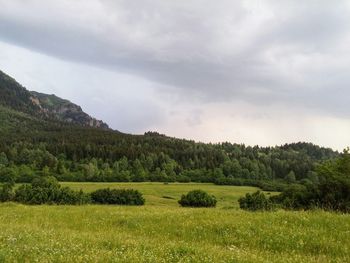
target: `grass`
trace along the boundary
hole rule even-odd
[[[178,201],[182,195],[192,190],[201,189],[213,195],[215,195],[218,201],[218,207],[220,208],[224,207],[229,208],[233,207],[238,208],[238,199],[249,192],[254,192],[258,189],[254,187],[243,187],[223,186],[219,186],[211,184],[181,183],[171,183],[167,184],[161,183],[62,183],[63,186],[67,186],[75,190],[83,189],[86,192],[91,192],[101,188],[122,188],[139,190],[144,196],[146,200],[146,206],[157,206],[178,207]]]
[[[350,215],[345,215],[320,211],[300,212],[279,211],[270,213],[252,213],[239,210],[236,202],[238,197],[255,189],[251,187],[218,186],[203,184],[115,184],[65,183],[73,188],[90,191],[103,187],[120,187],[137,189],[144,193],[146,198],[146,207],[100,206],[95,205],[83,206],[27,206],[10,203],[0,204],[0,262],[148,262],[350,262]],[[180,195],[194,189],[202,189],[216,195],[219,200],[217,208],[203,209],[182,208],[175,204]]]

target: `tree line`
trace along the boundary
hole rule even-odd
[[[9,146],[0,147],[0,181],[30,182],[37,176],[47,176],[51,175],[62,181],[121,182],[138,182],[149,181],[172,182],[210,182],[218,184],[228,184],[237,185],[258,182],[270,182],[297,183],[295,182],[314,183],[320,181],[314,169],[318,163],[322,161],[311,156],[304,151],[297,151],[283,147],[264,148],[230,144],[206,145],[198,145],[193,142],[192,147],[184,148],[182,143],[178,145],[174,138],[174,144],[164,151],[156,152],[157,146],[151,147],[149,151],[145,151],[142,146],[132,149],[133,154],[129,155],[127,150],[124,155],[113,156],[113,149],[110,153],[101,146],[104,157],[94,153],[94,146],[88,145],[80,146],[80,141],[76,145],[68,144],[76,151],[82,153],[69,158],[70,154],[63,149],[59,151],[59,145],[55,144],[51,145],[43,142],[36,144],[24,142],[16,142]],[[168,138],[162,138],[159,140],[168,140]],[[190,145],[189,141],[183,143]],[[187,156],[186,160],[183,156]]]
[[[252,194],[248,194],[240,199],[239,202],[242,209],[254,211],[261,210],[272,210],[279,208],[298,210],[320,209],[350,213],[350,154],[347,148],[339,158],[327,161],[317,167],[316,172],[318,176],[318,182],[314,183],[298,184],[293,184],[284,189],[281,194],[272,196],[268,198],[265,194],[259,191]]]

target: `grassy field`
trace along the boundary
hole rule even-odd
[[[0,205],[0,261],[11,262],[153,262],[350,262],[350,215],[344,215],[319,211],[305,212],[291,212],[281,211],[266,213],[249,213],[238,209],[237,198],[247,192],[255,191],[250,187],[217,186],[206,184],[172,184],[168,185],[158,184],[86,184],[66,183],[73,188],[88,191],[103,187],[121,187],[139,189],[146,197],[146,207],[94,206],[27,206],[10,203]],[[219,201],[217,208],[203,209],[181,208],[176,203],[176,199],[189,190],[199,188],[216,195]]]
[[[146,200],[146,206],[157,206],[178,207],[178,201],[181,197],[181,195],[196,189],[201,189],[213,195],[215,195],[218,201],[218,207],[220,208],[224,207],[229,208],[233,207],[238,208],[238,199],[249,192],[255,192],[258,188],[250,187],[217,186],[212,184],[178,183],[163,184],[165,183],[62,183],[63,186],[67,186],[75,190],[82,190],[87,192],[91,192],[101,188],[123,188],[130,189],[130,188],[138,190],[143,193]]]

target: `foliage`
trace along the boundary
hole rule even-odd
[[[252,211],[266,211],[273,210],[274,207],[272,201],[271,203],[270,199],[265,196],[265,194],[260,191],[258,191],[252,194],[248,193],[247,193],[245,197],[240,198],[238,201],[241,209]]]
[[[145,200],[140,192],[136,190],[130,189],[113,189],[108,188],[104,189],[100,189],[95,191],[91,193],[91,198],[94,203],[101,204],[108,204],[129,205],[144,205],[145,201]]]
[[[291,171],[290,174],[289,172],[285,178],[285,181],[288,183],[295,183],[296,181],[296,177],[294,171]]]
[[[16,191],[13,199],[14,201],[26,204],[60,204],[58,205],[67,204],[86,204],[90,202],[90,195],[86,194],[81,191],[74,191],[67,187],[61,187],[57,181],[54,177],[42,177],[34,180],[32,184],[26,184],[19,187]]]
[[[288,209],[299,209],[297,210],[308,208],[315,207],[318,205],[310,202],[309,198],[307,198],[308,194],[308,191],[306,186],[293,184],[294,185],[291,185],[287,188],[279,195],[271,197],[271,201],[276,204],[277,204],[283,208]]]
[[[7,183],[3,184],[0,190],[0,202],[5,202],[12,201],[14,197],[13,190],[14,184],[12,183]]]
[[[186,194],[187,195],[182,195],[181,199],[178,201],[181,206],[186,207],[215,207],[217,202],[215,196],[209,194],[202,190],[193,190]]]
[[[317,171],[319,182],[315,183],[311,183],[311,181],[302,186],[300,185],[293,185],[281,193],[281,195],[273,197],[272,201],[281,204],[283,207],[291,209],[309,209],[317,207],[322,209],[339,211],[344,212],[350,212],[350,154],[348,150],[345,150],[339,159],[328,161],[318,167]]]

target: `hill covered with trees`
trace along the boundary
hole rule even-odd
[[[60,180],[69,181],[146,181],[213,182],[219,184],[231,184],[235,185],[246,184],[262,186],[266,188],[275,188],[282,184],[301,182],[318,182],[318,177],[314,170],[319,163],[337,157],[339,153],[327,148],[320,147],[309,143],[296,143],[273,147],[263,147],[229,143],[211,144],[198,143],[193,141],[173,138],[153,132],[148,132],[143,135],[131,135],[108,129],[105,125],[87,125],[83,122],[67,120],[63,112],[61,117],[56,117],[60,105],[70,105],[70,102],[51,95],[40,94],[28,91],[7,75],[0,73],[0,181],[13,180],[19,182],[28,182],[37,176],[46,175],[51,175]],[[44,109],[54,114],[46,114]]]

